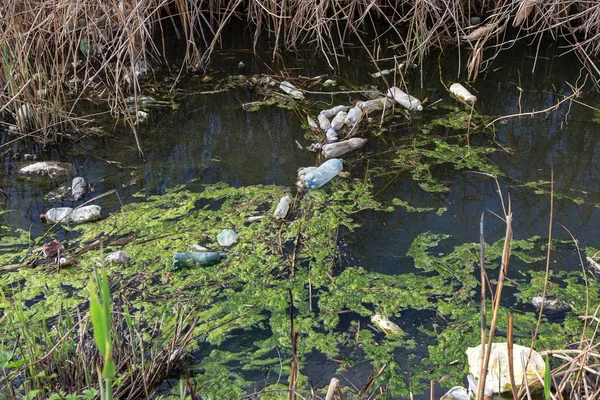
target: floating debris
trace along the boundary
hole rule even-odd
[[[284,219],[288,212],[292,199],[288,196],[284,196],[286,197],[281,198],[278,205],[275,210],[274,213],[274,217],[277,219]]]
[[[45,213],[40,215],[40,220],[54,223],[83,222],[87,222],[101,219],[101,207],[97,205],[88,205],[75,209],[68,207],[64,207],[52,208]]]
[[[458,386],[451,388],[448,392],[441,397],[440,400],[470,400],[472,397],[469,391],[465,388],[461,386]]]
[[[77,201],[83,197],[87,193],[88,189],[88,185],[84,177],[75,177],[72,182],[71,187],[71,194],[73,198],[73,200]]]
[[[127,253],[123,250],[119,250],[109,254],[105,259],[105,261],[109,264],[114,264],[121,265],[126,263],[128,262],[130,258]]]
[[[423,109],[420,100],[404,92],[400,89],[396,87],[393,87],[388,90],[387,95],[395,100],[396,102],[410,111],[422,111]]]
[[[220,245],[226,247],[228,247],[236,243],[238,239],[238,234],[234,231],[230,229],[223,229],[217,236],[217,240]]]
[[[175,252],[173,256],[173,263],[175,267],[180,267],[191,266],[195,264],[206,265],[213,265],[217,263],[222,259],[226,258],[226,253],[212,252],[191,252],[183,253]]]
[[[537,376],[545,376],[545,363],[538,351],[532,350],[530,355],[530,348],[514,344],[513,347],[513,359],[514,379],[518,390],[521,384],[525,382],[532,384],[538,382]],[[493,343],[492,347],[485,386],[486,390],[490,390],[494,393],[500,393],[511,392],[511,386],[509,374],[508,353],[508,347],[507,343]],[[466,352],[468,358],[469,372],[478,380],[481,372],[479,371],[481,352],[481,345],[476,347],[468,348]],[[523,369],[525,364],[527,364],[527,368]]]
[[[449,89],[451,93],[461,100],[469,104],[473,104],[477,101],[477,97],[475,96],[466,89],[462,84],[458,83],[455,83],[451,85]]]
[[[69,163],[49,161],[43,161],[41,162],[37,162],[26,166],[20,169],[19,173],[27,175],[32,175],[36,174],[42,176],[47,176],[53,179],[59,176],[67,175],[73,166]]]
[[[545,299],[541,296],[536,296],[532,298],[531,302],[534,307],[539,310],[543,303],[545,311],[549,311],[564,312],[570,310],[571,307],[565,302],[554,295],[547,295]]]
[[[49,201],[61,201],[66,199],[70,196],[71,192],[71,188],[65,185],[63,185],[49,192],[46,196]]]
[[[335,158],[352,151],[362,147],[367,141],[367,139],[361,138],[352,138],[347,140],[336,143],[327,144],[322,146],[322,154],[326,159]]]
[[[42,252],[43,256],[47,258],[50,257],[54,257],[62,253],[65,249],[63,245],[60,241],[56,240],[51,240],[51,241],[43,244],[42,247]]]
[[[331,123],[328,118],[323,114],[319,114],[317,117],[319,124],[320,129],[324,131],[326,131],[330,129],[331,127]]]
[[[376,313],[371,316],[371,322],[374,324],[387,335],[391,335],[402,334],[404,333],[400,327],[389,319],[389,318],[377,313]]]
[[[314,131],[318,129],[319,127],[319,126],[315,120],[309,116],[307,118],[307,123],[310,129]]]
[[[326,117],[326,118],[330,118],[336,116],[339,112],[343,111],[347,111],[349,108],[349,106],[339,105],[329,109],[327,109],[320,112],[320,114]]]
[[[287,81],[282,81],[279,86],[281,90],[293,97],[293,98],[301,100],[304,99],[304,94],[297,89],[294,85]]]

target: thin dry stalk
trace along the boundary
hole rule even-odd
[[[499,313],[501,296],[505,280],[507,275],[511,252],[511,246],[513,234],[512,229],[512,212],[510,196],[506,207],[501,197],[501,199],[504,212],[504,220],[506,227],[504,243],[501,260],[501,263],[496,291],[493,299],[492,308],[492,317],[489,332],[489,337],[486,347],[482,347],[482,352],[486,351],[483,363],[483,369],[480,369],[477,393],[477,399],[483,399],[487,373],[494,336]],[[500,186],[496,179],[496,185],[501,196]]]

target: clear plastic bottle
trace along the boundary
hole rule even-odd
[[[70,207],[58,207],[48,210],[45,214],[41,214],[40,217],[41,220],[53,223],[61,222],[68,223],[71,219],[71,215],[74,209]]]
[[[70,220],[74,222],[82,222],[93,221],[101,219],[101,207],[97,205],[89,205],[87,206],[81,207],[74,210],[70,216]]]
[[[189,252],[183,253],[175,252],[173,256],[173,263],[175,267],[180,267],[191,266],[195,264],[206,265],[213,265],[219,262],[221,258],[226,258],[226,253],[212,252]]]
[[[336,115],[341,111],[345,111],[350,107],[342,105],[339,105],[329,109],[321,111],[321,113],[320,114],[326,116],[324,117],[330,118]]]
[[[309,189],[316,189],[322,186],[339,174],[343,167],[343,163],[341,159],[330,159],[322,164],[314,170],[308,173],[304,178],[306,185]]]
[[[288,196],[284,196],[286,197],[281,198],[277,207],[275,211],[274,212],[274,217],[278,219],[283,219],[287,215],[292,199]]]
[[[331,128],[335,130],[335,131],[339,131],[344,125],[344,121],[346,118],[348,114],[344,111],[340,111],[333,119],[331,122]]]
[[[322,147],[322,155],[327,159],[338,157],[349,152],[364,146],[368,139],[360,138],[352,138],[341,142],[328,144],[327,144]]]
[[[338,135],[335,129],[333,128],[331,128],[327,130],[326,135],[327,142],[330,143],[337,142],[338,140]]]
[[[361,108],[358,107],[360,106],[355,106],[349,110],[344,122],[347,125],[354,127],[362,117],[362,112]]]
[[[387,95],[388,97],[392,97],[396,102],[410,111],[422,111],[423,109],[422,105],[420,100],[404,92],[400,89],[396,87],[393,87],[388,90]]]

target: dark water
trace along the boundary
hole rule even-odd
[[[240,104],[260,99],[247,90],[233,90],[215,94],[186,96],[177,110],[153,109],[149,121],[140,127],[141,145],[148,161],[140,161],[133,136],[121,128],[105,127],[109,134],[101,139],[88,138],[67,149],[53,149],[43,153],[34,143],[18,142],[1,147],[0,189],[8,196],[0,195],[0,225],[30,229],[34,237],[44,232],[38,215],[54,205],[43,197],[48,191],[71,180],[74,175],[85,176],[94,186],[93,196],[116,189],[122,202],[135,201],[135,196],[162,193],[166,189],[195,179],[204,183],[223,181],[238,186],[261,184],[294,185],[297,167],[315,165],[315,154],[300,149],[295,142],[307,146],[299,120],[292,111],[271,107],[252,113],[243,111]],[[556,190],[570,196],[583,198],[586,204],[578,205],[570,200],[557,200],[554,209],[554,237],[569,240],[568,228],[583,246],[600,247],[600,211],[594,205],[600,202],[600,125],[593,122],[594,110],[579,104],[566,102],[553,112],[514,118],[495,124],[495,141],[512,151],[495,153],[491,158],[507,176],[499,181],[504,194],[510,193],[514,214],[514,234],[516,239],[547,235],[550,206],[549,198],[520,187],[521,183],[550,179],[553,169]],[[486,210],[502,213],[494,180],[487,177],[448,169],[443,172],[449,192],[439,195],[427,194],[406,176],[394,178],[374,178],[379,200],[385,202],[397,197],[417,206],[448,207],[440,217],[434,213],[409,213],[399,210],[389,213],[367,212],[359,216],[362,227],[342,235],[341,245],[346,256],[353,263],[378,272],[397,275],[413,269],[412,260],[405,256],[415,236],[426,231],[453,235],[444,245],[448,248],[469,241],[479,241],[479,218],[486,211],[486,235],[491,242],[504,236],[504,224]],[[537,61],[536,71],[532,73],[534,59],[523,49],[504,53],[474,84],[478,97],[477,110],[484,115],[499,116],[548,108],[572,93],[572,86],[583,81],[573,59],[553,57],[557,49],[549,46]],[[55,181],[20,178],[16,170],[27,163],[12,156],[17,153],[38,153],[41,160],[58,160],[72,163],[74,174]],[[417,70],[410,76],[409,85],[417,97],[428,98],[430,104],[440,99],[445,103],[454,103],[440,84],[437,57],[431,57],[424,67],[424,88],[420,88]],[[266,66],[247,53],[230,51],[215,54],[224,72],[233,73],[238,60],[246,62],[246,73],[265,72]],[[401,128],[391,132],[385,140],[371,139],[364,152],[367,156],[351,167],[363,171],[369,158],[377,159],[393,142],[402,140],[410,131]],[[317,353],[306,359],[306,374],[316,383],[325,384],[335,372],[336,364]],[[424,314],[410,311],[405,314],[403,330],[414,333],[419,347],[425,346],[416,328],[423,323]],[[368,77],[368,62],[356,61],[359,65],[341,78],[374,84],[382,83]],[[554,268],[580,269],[571,249],[553,254]],[[350,382],[363,382],[373,369],[365,361],[346,374]],[[107,213],[117,209],[120,201],[112,194],[97,201]],[[579,101],[594,105],[599,96],[587,87]],[[457,65],[456,54],[448,54],[442,58],[445,66]],[[447,66],[444,79],[455,80],[457,70]],[[326,73],[328,68],[313,66],[305,74]],[[291,59],[289,65],[302,65],[305,59]],[[433,114],[426,108],[419,118],[426,119]],[[348,95],[348,101],[361,99]],[[12,138],[2,137],[3,144]]]

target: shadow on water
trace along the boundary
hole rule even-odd
[[[55,181],[19,177],[16,170],[27,163],[12,156],[16,153],[39,153],[37,145],[19,142],[3,148],[0,188],[9,198],[0,198],[0,225],[28,229],[35,238],[45,231],[37,216],[56,204],[43,198],[48,191],[70,181],[75,176],[85,176],[95,189],[85,200],[115,188],[124,202],[135,201],[139,196],[162,193],[169,188],[196,180],[202,183],[226,182],[235,186],[266,184],[294,186],[297,167],[315,165],[314,155],[297,147],[296,141],[306,145],[300,122],[293,112],[273,107],[250,113],[243,111],[240,104],[260,99],[247,90],[233,90],[217,94],[186,96],[175,111],[154,111],[149,121],[140,129],[141,143],[148,162],[140,162],[133,137],[119,128],[104,138],[87,138],[70,150],[53,149],[48,153],[40,153],[40,159],[65,161],[73,164],[72,174]],[[600,141],[593,111],[580,105],[564,103],[555,112],[508,119],[495,124],[494,139],[510,152],[496,152],[491,158],[506,175],[501,181],[502,189],[510,192],[514,213],[514,238],[528,238],[535,235],[545,237],[550,212],[548,196],[535,194],[523,184],[534,181],[548,181],[553,167],[557,191],[565,195],[555,203],[556,238],[568,240],[570,235],[557,223],[566,226],[583,245],[599,247],[600,213],[595,206],[600,203]],[[366,211],[356,216],[362,227],[340,233],[340,241],[344,267],[361,266],[368,270],[394,275],[416,271],[413,260],[405,255],[416,236],[427,231],[452,235],[437,249],[443,252],[463,243],[479,241],[479,216],[486,211],[486,234],[490,243],[504,236],[503,223],[488,211],[502,212],[495,185],[491,178],[449,168],[442,171],[448,192],[433,195],[424,191],[405,175],[388,178],[374,178],[375,191],[383,204],[399,197],[415,206],[444,207],[448,210],[438,216],[435,212],[411,213],[399,208],[391,212]],[[536,73],[530,74],[534,60],[520,52],[504,52],[474,85],[479,99],[476,107],[480,113],[495,116],[548,108],[573,91],[570,86],[582,81],[578,72],[562,59],[556,61],[552,56],[555,49],[550,48],[537,60]],[[420,337],[419,328],[425,325],[429,330],[434,316],[428,311],[405,310],[401,326],[417,341],[415,363],[426,355],[428,338]],[[433,103],[439,99],[449,104],[454,102],[440,86],[437,59],[431,57],[425,69],[425,89],[420,89],[413,80],[414,94]],[[340,365],[315,351],[304,362],[304,372],[315,385],[325,385]],[[369,362],[358,361],[344,373],[353,384],[362,383],[373,370]],[[553,254],[553,268],[578,269],[577,255],[571,250]],[[391,144],[388,139],[370,139],[368,158],[381,158]],[[98,200],[107,214],[119,208],[119,200],[112,196]],[[252,332],[246,332],[227,343],[233,347],[244,346],[243,338],[252,337]],[[347,331],[357,315],[341,316],[340,329]],[[457,65],[455,54],[445,55],[443,65]],[[599,99],[597,94],[587,93],[581,101],[592,103]],[[408,134],[404,131],[389,133],[400,140]],[[455,70],[443,71],[448,80],[457,75]],[[420,119],[433,115],[427,107]],[[259,381],[263,377],[252,371],[251,376]],[[0,145],[12,139],[3,135]],[[569,197],[584,199],[579,205]]]

